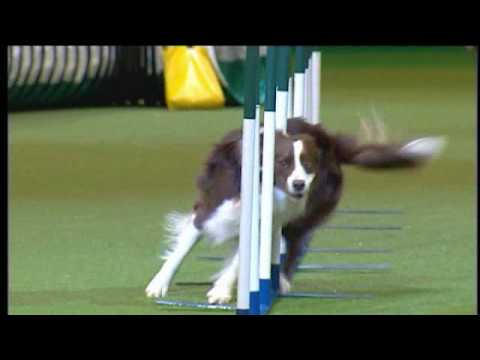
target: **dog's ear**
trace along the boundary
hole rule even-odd
[[[217,156],[222,158],[222,160],[226,161],[231,164],[237,166],[241,166],[242,137],[242,131],[237,129],[227,134],[215,148],[214,153],[218,154]]]
[[[340,163],[350,164],[358,151],[359,145],[357,138],[353,136],[345,135],[340,134],[333,137],[334,141],[334,149],[335,155],[337,159]]]
[[[414,167],[422,165],[431,159],[439,155],[447,143],[445,137],[428,137],[416,139],[402,144],[359,144],[354,137],[339,135],[335,136],[335,146],[337,157],[341,163],[354,165],[366,168],[376,169],[397,168]]]

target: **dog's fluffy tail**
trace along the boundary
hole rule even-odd
[[[373,169],[401,168],[421,166],[430,160],[439,156],[447,144],[447,139],[444,137],[428,137],[420,138],[401,144],[383,144],[375,143],[359,145],[353,137],[337,136],[336,141],[336,149],[338,156],[342,163]]]
[[[337,135],[335,138],[336,152],[341,162],[367,168],[378,169],[395,168],[414,167],[422,165],[428,161],[438,156],[445,147],[447,142],[445,137],[427,137],[415,139],[411,141],[399,144],[389,141],[385,126],[383,122],[378,116],[373,108],[373,121],[361,119],[361,130],[359,136],[355,137],[351,136]],[[363,139],[366,143],[361,143]]]

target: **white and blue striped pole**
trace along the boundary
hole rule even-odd
[[[295,60],[294,83],[294,92],[293,115],[295,117],[304,117],[304,106],[305,74],[305,50],[303,46],[295,46]]]
[[[277,49],[277,63],[276,86],[276,129],[286,134],[287,127],[288,105],[289,76],[288,71],[290,48],[289,46],[278,46]]]
[[[313,51],[312,56],[312,91],[311,95],[312,101],[312,115],[311,119],[313,124],[317,124],[321,122],[320,110],[321,108],[321,51]]]
[[[252,202],[252,224],[250,262],[250,280],[249,284],[250,288],[250,314],[255,315],[260,315],[259,273],[259,258],[260,224],[260,118],[261,110],[260,99],[258,85],[256,91],[256,110],[254,156]],[[260,68],[257,63],[257,76],[256,83],[258,84],[259,78],[258,70]]]
[[[289,65],[290,47],[286,46],[281,46],[277,48],[277,64],[276,87],[276,115],[275,119],[276,125],[276,129],[286,134],[287,130],[288,102],[288,83],[289,75],[288,71]],[[282,255],[285,259],[285,244],[282,244],[281,229],[279,234],[273,234],[272,253],[272,265],[271,269],[272,279],[272,288],[275,295],[278,294],[279,288],[279,279],[282,261]]]
[[[250,308],[250,260],[252,228],[253,182],[254,157],[256,118],[256,94],[258,86],[257,79],[257,70],[259,55],[259,51],[258,46],[247,46],[245,84],[245,95],[243,129],[242,136],[242,161],[241,184],[241,210],[240,223],[239,246],[239,269],[237,291],[237,304],[236,313],[239,315],[246,315],[251,313]]]
[[[259,268],[260,280],[260,314],[266,314],[271,306],[272,298],[271,267],[273,207],[274,165],[275,143],[275,75],[276,49],[272,46],[268,46],[267,53],[265,95],[263,134],[262,180],[261,185],[261,205],[260,209],[261,213],[260,230],[260,264]]]

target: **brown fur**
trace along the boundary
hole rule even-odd
[[[356,138],[350,136],[329,134],[321,125],[311,125],[300,118],[288,119],[287,137],[278,131],[276,135],[275,168],[275,186],[285,189],[285,182],[293,167],[293,141],[301,138],[307,151],[300,157],[304,167],[316,173],[308,195],[305,212],[301,216],[287,224],[282,230],[287,243],[287,259],[283,270],[288,278],[292,277],[315,229],[326,221],[334,210],[340,199],[343,188],[343,174],[341,168],[341,164],[349,164],[371,169],[382,169],[418,166],[418,161],[399,155],[399,145],[391,144],[359,144]],[[241,166],[241,130],[234,130],[227,134],[213,149],[197,182],[199,197],[193,209],[196,213],[195,226],[200,229],[204,222],[225,199],[240,197]]]

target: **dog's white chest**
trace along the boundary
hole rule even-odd
[[[204,229],[206,234],[214,243],[218,244],[238,235],[239,229],[241,208],[239,199],[230,199],[224,201],[204,224]],[[305,197],[302,199],[294,199],[289,196],[282,190],[274,187],[274,206],[273,219],[274,223],[281,226],[298,216],[304,211],[305,205]]]
[[[280,224],[278,225],[283,225],[298,216],[304,211],[305,207],[305,196],[301,199],[294,199],[286,194],[283,190],[275,187],[274,190],[274,222]]]

